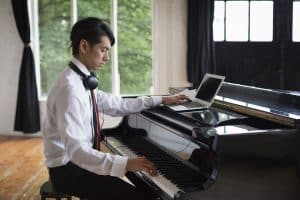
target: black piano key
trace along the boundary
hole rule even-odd
[[[123,141],[128,147],[138,155],[142,155],[146,157],[154,163],[160,173],[175,184],[182,188],[181,189],[201,186],[201,184],[204,180],[204,178],[194,170],[189,167],[185,165],[181,162],[149,142],[143,137],[139,136],[130,136],[126,137],[120,137],[119,139]]]

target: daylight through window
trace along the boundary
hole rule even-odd
[[[151,1],[138,0],[134,1],[123,1],[119,0],[116,8],[111,6],[112,0],[95,0],[91,1],[77,0],[77,6],[78,20],[90,16],[98,17],[105,20],[109,25],[111,22],[111,14],[112,8],[117,12],[118,40],[118,62],[121,84],[120,82],[121,94],[149,94],[152,83],[152,39],[151,28],[152,24]],[[59,2],[50,0],[40,0],[38,3],[39,25],[40,45],[40,60],[41,82],[41,92],[43,96],[47,95],[53,83],[57,78],[59,73],[66,67],[71,57],[71,53],[69,37],[71,26],[71,0],[60,0]],[[100,88],[105,91],[112,92],[112,62],[110,62],[97,72],[100,79]]]
[[[229,41],[244,42],[248,41],[257,42],[268,42],[273,41],[273,1],[215,1],[215,8],[213,30],[214,28],[214,41]]]
[[[294,42],[300,42],[300,1],[293,2],[293,22],[292,31],[293,29],[292,34],[293,34],[292,37]]]

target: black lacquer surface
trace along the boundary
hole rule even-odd
[[[300,96],[295,93],[288,91],[284,91],[280,90],[280,91],[247,86],[243,85],[236,84],[224,82],[220,90],[216,99],[226,102],[235,104],[243,106],[250,108],[259,110],[270,113],[275,115],[287,117],[299,121],[300,119]]]

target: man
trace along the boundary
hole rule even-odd
[[[130,158],[125,157],[102,152],[93,148],[93,142],[99,127],[94,125],[99,118],[95,118],[95,110],[114,116],[123,116],[132,113],[136,113],[149,108],[162,104],[178,104],[183,103],[188,100],[186,96],[181,95],[160,97],[155,96],[151,97],[140,97],[133,99],[126,99],[106,93],[100,90],[94,89],[95,85],[95,80],[90,72],[100,69],[109,59],[109,52],[115,41],[113,34],[107,24],[97,18],[90,17],[79,21],[73,26],[70,37],[73,57],[69,66],[61,74],[56,81],[48,96],[47,103],[47,115],[43,127],[45,154],[46,159],[45,163],[49,170],[49,177],[56,190],[62,192],[90,199],[145,199],[151,195],[144,196],[143,191],[129,184],[118,177],[124,176],[126,172],[145,171],[149,172],[153,176],[158,175],[155,166],[148,160],[144,157]]]

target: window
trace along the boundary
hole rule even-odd
[[[110,7],[110,1],[108,0],[95,0],[91,1],[81,0],[77,0],[78,16],[78,20],[91,16],[98,17],[103,20],[109,24],[111,24]],[[110,61],[102,68],[98,71],[97,72],[97,77],[98,75],[101,90],[108,91],[112,91],[112,63],[110,58]]]
[[[140,0],[130,1],[125,1],[121,0],[118,5],[118,47],[120,79],[120,89],[122,94],[149,94],[152,83],[151,75],[152,73],[152,35],[151,33],[152,29],[151,1]]]
[[[70,58],[70,50],[68,47],[70,46],[69,39],[69,31],[71,26],[70,21],[70,9],[71,5],[69,0],[54,1],[50,0],[40,0],[38,5],[39,19],[40,52],[41,92],[43,96],[48,92],[52,85],[52,84],[57,77],[59,72],[66,66]]]
[[[250,4],[250,41],[272,41],[273,37],[273,2],[269,1],[251,1]]]
[[[224,9],[225,4],[224,1],[215,1],[214,15],[214,19],[213,26],[214,41],[224,41],[224,27],[225,13],[224,15],[225,7]]]
[[[111,57],[111,61],[97,72],[100,79],[100,88],[105,91],[109,92],[113,91],[113,84],[119,84],[122,94],[141,94],[145,93],[149,94],[152,83],[152,60],[151,53],[152,49],[151,34],[152,19],[151,12],[151,1],[138,0],[134,1],[102,0],[93,0],[89,1],[81,0],[62,0],[58,1],[46,0],[40,0],[38,3],[39,25],[40,45],[41,95],[47,95],[53,83],[57,78],[59,73],[66,67],[71,57],[71,53],[69,37],[71,26],[71,17],[75,15],[75,18],[81,19],[88,16],[93,16],[101,18],[111,25],[112,29],[116,24],[118,32],[115,33],[118,45],[114,52],[119,55]],[[120,71],[120,82],[115,82],[113,77],[118,77]],[[78,13],[71,9],[71,3],[76,5],[74,5]],[[112,17],[117,12],[117,17]],[[112,69],[117,66],[117,70]]]
[[[273,41],[273,1],[250,1],[215,1],[214,26],[213,24],[214,32],[214,40],[217,41]]]
[[[228,1],[226,4],[226,24],[225,22],[226,30],[226,40],[229,41],[247,41],[248,39],[248,21],[249,23],[248,14],[248,5],[249,7],[248,1]]]
[[[300,42],[300,24],[299,26],[300,22],[300,1],[294,1],[293,4],[293,17],[292,34],[292,38],[293,42]]]

